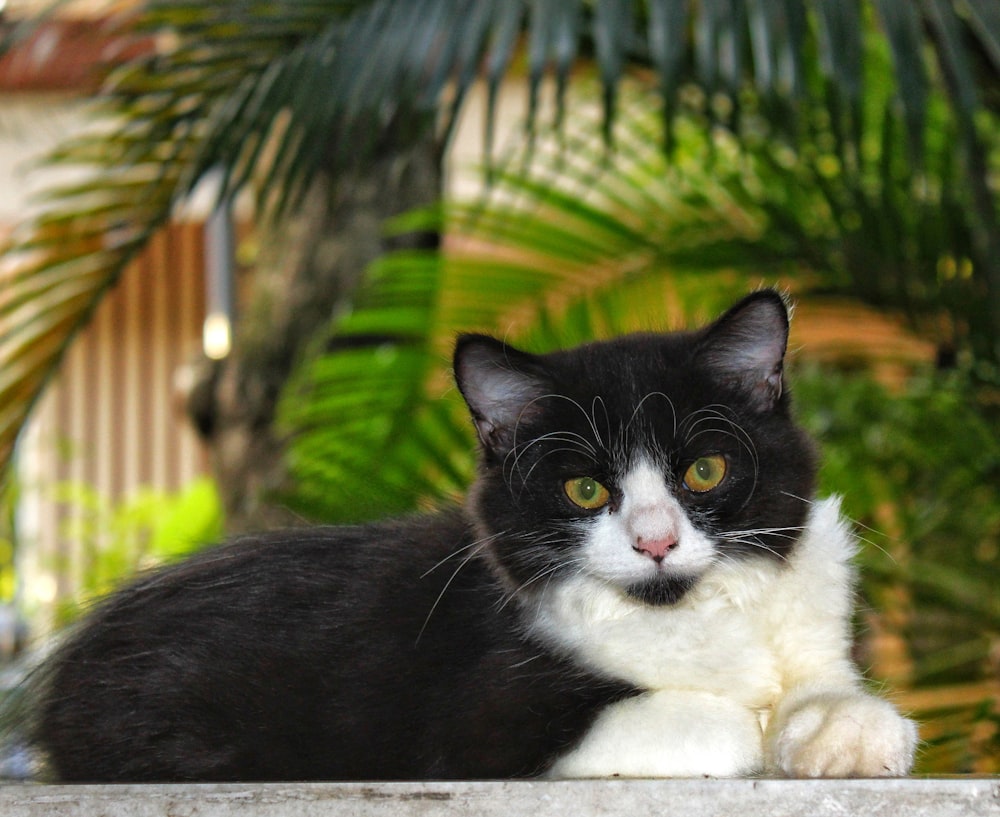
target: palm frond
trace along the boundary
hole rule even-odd
[[[442,229],[450,236],[445,255],[410,253],[383,258],[347,319],[334,325],[331,351],[318,366],[332,378],[341,355],[367,354],[369,366],[344,356],[349,372],[329,391],[310,374],[301,375],[315,400],[353,401],[346,391],[356,371],[384,372],[394,359],[393,377],[400,386],[392,413],[422,412],[425,400],[448,391],[447,361],[453,332],[463,329],[486,330],[539,349],[632,329],[668,326],[691,312],[706,317],[723,305],[733,291],[775,276],[820,281],[825,288],[867,292],[877,301],[909,281],[940,309],[939,296],[926,277],[944,252],[962,253],[968,245],[961,222],[930,218],[941,209],[955,214],[949,182],[923,179],[925,202],[913,209],[905,163],[886,162],[885,157],[899,157],[904,137],[887,114],[879,155],[864,162],[865,176],[833,175],[826,152],[801,161],[764,139],[748,155],[730,138],[706,135],[695,119],[679,120],[677,149],[671,161],[658,149],[656,107],[640,92],[624,103],[613,155],[606,154],[594,123],[575,122],[555,137],[534,139],[533,163],[526,168],[517,156],[494,173],[495,183],[487,201],[450,205],[446,210],[410,214],[397,220],[399,230]],[[378,440],[354,444],[352,414],[317,410],[312,426],[301,421],[302,392],[293,390],[284,418],[304,459],[317,438],[303,436],[303,430],[336,438],[319,459],[344,455],[351,465],[343,472],[352,483],[364,482],[363,469],[382,462],[408,431],[405,419]],[[416,489],[414,495],[439,496],[431,480]],[[941,157],[948,154],[946,133],[934,137]],[[943,163],[942,175],[955,172],[950,162]],[[410,471],[420,473],[420,461],[413,460]],[[719,281],[715,295],[705,281]]]
[[[431,376],[436,366],[430,341],[442,281],[439,258],[429,252],[400,252],[376,263],[354,301],[350,314],[338,322],[325,353],[303,364],[286,388],[280,412],[282,426],[294,430],[295,440],[289,451],[289,466],[298,482],[295,496],[287,499],[300,511],[333,521],[353,521],[391,512],[399,513],[463,488],[470,473],[453,459],[454,438],[463,436],[463,428],[444,402],[432,400]],[[377,469],[370,468],[374,458],[380,463]]]
[[[444,88],[455,82],[460,95],[475,77],[472,68],[495,19],[503,21],[503,14],[465,13],[477,4],[416,0],[402,4],[384,0],[204,3],[151,0],[129,24],[135,37],[169,34],[174,47],[137,58],[108,74],[95,105],[99,122],[93,130],[59,147],[47,163],[83,172],[84,181],[48,190],[48,207],[34,223],[23,226],[4,255],[0,283],[6,296],[0,300],[0,362],[5,373],[0,399],[0,465],[7,462],[25,416],[57,366],[67,346],[129,263],[178,205],[207,176],[221,170],[220,201],[252,186],[259,211],[280,218],[296,205],[316,174],[359,162],[385,146],[385,135],[399,129],[408,137],[432,115]],[[44,297],[44,306],[35,307],[34,297]]]
[[[401,231],[446,227],[450,244],[444,254],[408,251],[388,255],[375,264],[346,317],[334,323],[326,352],[303,364],[281,401],[278,420],[290,439],[289,463],[297,488],[284,501],[301,512],[326,520],[349,521],[435,504],[464,492],[473,473],[473,441],[467,415],[447,371],[454,331],[488,331],[538,351],[640,329],[664,328],[692,314],[708,317],[746,284],[733,270],[762,271],[773,258],[752,248],[760,213],[737,203],[694,162],[682,174],[646,136],[657,127],[647,105],[640,103],[623,107],[629,127],[620,127],[611,166],[594,120],[567,127],[568,132],[542,134],[527,148],[536,158],[526,173],[495,169],[490,198],[402,216],[394,226]],[[705,139],[695,127],[681,127],[680,150],[692,150]],[[729,268],[719,274],[708,267],[721,261]],[[522,165],[517,156],[508,165]]]
[[[968,17],[968,23],[982,47],[996,72],[1000,72],[1000,7],[988,0],[967,0],[965,7]]]
[[[656,69],[663,108],[663,134],[664,147],[668,155],[674,153],[673,124],[676,114],[678,90],[681,82],[683,62],[688,37],[687,22],[687,13],[688,0],[649,0],[648,7],[649,20],[648,33],[648,47],[651,60]]]
[[[197,162],[203,151],[200,117],[216,95],[224,95],[230,84],[242,82],[246,74],[233,68],[248,61],[230,44],[230,64],[225,71],[217,51],[210,48],[194,65],[173,64],[157,55],[146,56],[110,76],[97,105],[108,119],[122,121],[117,129],[99,126],[59,148],[48,160],[50,165],[85,170],[85,180],[48,191],[49,208],[32,224],[24,225],[3,258],[2,290],[10,296],[0,300],[0,360],[5,362],[4,411],[0,417],[0,462],[7,462],[24,417],[59,362],[71,339],[87,321],[103,294],[116,283],[124,269],[202,176]],[[270,42],[272,54],[286,48],[287,32],[276,30]],[[259,69],[266,67],[267,57],[261,44]],[[12,361],[30,361],[30,365],[11,366]]]
[[[965,204],[978,218],[973,235],[995,333],[1000,334],[1000,254],[976,116],[984,88],[996,78],[1000,54],[1000,19],[989,0],[928,0],[920,4],[881,0],[815,0],[807,4],[753,0],[600,0],[534,0],[528,5],[508,0],[240,0],[206,4],[189,0],[148,0],[132,17],[133,34],[174,44],[128,63],[108,76],[97,102],[107,126],[62,148],[52,162],[84,169],[84,183],[52,191],[49,210],[40,222],[22,232],[3,262],[5,292],[17,286],[44,293],[48,306],[22,330],[26,300],[18,295],[0,305],[0,365],[8,374],[7,394],[20,400],[0,411],[0,463],[6,460],[27,410],[57,365],[67,344],[128,263],[175,207],[208,174],[221,170],[220,199],[250,188],[260,212],[282,217],[296,206],[316,175],[357,163],[440,125],[438,111],[446,103],[446,134],[482,64],[490,91],[486,128],[490,135],[500,82],[509,73],[520,34],[526,31],[530,95],[529,122],[537,119],[542,79],[551,71],[556,76],[557,120],[562,121],[569,75],[582,59],[593,57],[603,88],[603,115],[597,126],[609,139],[628,65],[649,64],[657,74],[665,129],[650,136],[673,145],[681,84],[694,82],[708,92],[707,117],[749,138],[762,121],[800,146],[812,133],[800,125],[814,106],[817,64],[825,92],[822,102],[841,144],[842,163],[861,151],[862,105],[871,61],[861,44],[873,16],[889,40],[910,151],[916,161],[924,157],[926,124],[935,89],[951,104],[959,144],[970,159],[962,167],[972,194]],[[742,97],[749,87],[766,101],[746,128]],[[49,341],[27,367],[13,370],[6,361],[28,361],[25,348],[47,333]],[[975,47],[988,57],[973,71],[969,53]],[[74,268],[89,270],[83,282],[68,283]]]

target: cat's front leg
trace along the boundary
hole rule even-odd
[[[551,770],[550,776],[564,778],[625,777],[738,777],[759,773],[763,767],[762,729],[757,713],[743,705],[715,694],[683,690],[659,690],[644,693],[609,706],[602,712],[578,746],[559,759]]]
[[[905,776],[911,770],[918,739],[916,724],[900,715],[891,703],[857,689],[802,688],[791,693],[780,702],[768,726],[765,738],[766,763],[768,771],[793,777],[874,777]]]

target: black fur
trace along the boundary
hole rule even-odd
[[[361,527],[293,530],[240,539],[145,577],[110,598],[81,624],[46,667],[33,738],[47,754],[55,776],[64,781],[494,778],[538,775],[582,736],[601,707],[637,691],[614,679],[597,677],[531,637],[525,624],[533,595],[574,568],[573,551],[588,513],[566,501],[562,482],[585,473],[611,488],[614,513],[616,483],[640,449],[653,457],[702,529],[720,532],[719,548],[760,552],[721,538],[721,532],[766,527],[788,530],[759,537],[776,559],[789,551],[812,490],[814,466],[810,445],[791,422],[780,369],[788,326],[784,305],[774,293],[757,293],[700,333],[632,336],[543,356],[527,355],[483,336],[464,336],[456,348],[456,375],[484,445],[481,474],[466,509]],[[680,480],[686,465],[706,452],[723,453],[731,465],[724,485],[709,498],[685,493]],[[649,604],[674,604],[688,588],[686,580],[622,589]]]
[[[513,605],[497,611],[499,592],[482,559],[473,559],[452,577],[464,555],[436,566],[472,535],[460,512],[360,528],[315,528],[243,539],[151,576],[112,597],[61,650],[37,738],[48,751],[57,778],[66,781],[259,780],[306,779],[489,778],[538,774],[557,751],[581,735],[598,706],[625,693],[624,686],[594,679],[522,637]]]

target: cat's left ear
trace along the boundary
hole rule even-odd
[[[457,384],[469,408],[481,442],[487,454],[502,459],[515,446],[518,424],[539,411],[538,400],[551,391],[542,365],[537,357],[520,351],[494,338],[484,335],[463,335],[458,338],[454,355],[454,370]]]
[[[735,385],[749,397],[752,405],[760,412],[770,411],[777,405],[784,391],[783,366],[789,331],[789,312],[785,301],[779,293],[770,289],[756,292],[740,301],[704,331],[704,338],[699,346],[698,357],[712,370],[723,379]]]

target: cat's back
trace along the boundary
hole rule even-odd
[[[120,652],[135,660],[134,641],[141,640],[148,646],[160,639],[176,640],[181,631],[189,637],[230,635],[232,645],[249,648],[251,639],[257,650],[291,648],[298,641],[297,630],[308,627],[303,636],[313,639],[313,649],[322,647],[317,640],[323,629],[343,630],[346,623],[397,607],[408,608],[434,592],[436,566],[446,566],[452,553],[461,549],[470,532],[463,515],[456,511],[433,516],[416,517],[363,526],[294,528],[242,536],[205,550],[189,559],[145,574],[99,603],[60,652],[67,664],[71,655],[93,653],[100,642],[102,665]],[[486,580],[477,566],[468,566],[468,580]]]
[[[486,616],[447,617],[448,594],[434,606],[454,569],[447,557],[465,546],[469,533],[463,514],[455,512],[359,527],[303,528],[243,537],[144,576],[104,601],[72,632],[45,668],[44,696],[34,735],[63,780],[276,778],[351,776],[351,757],[363,768],[378,769],[370,754],[377,754],[379,730],[387,730],[406,684],[421,684],[433,661],[455,660],[456,655],[442,655],[442,627],[450,631],[447,638],[489,649],[491,637],[480,630]],[[473,588],[489,596],[487,573],[478,561],[469,561],[459,573],[467,604]],[[353,734],[353,747],[329,745],[331,734]]]

